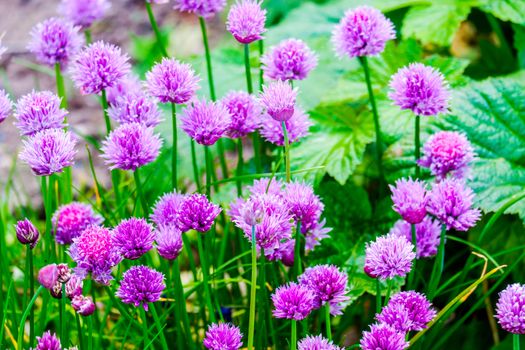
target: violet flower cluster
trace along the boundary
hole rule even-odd
[[[409,273],[412,268],[412,263],[415,258],[414,247],[412,243],[406,240],[407,239],[391,233],[386,235],[377,237],[375,241],[366,243],[366,254],[364,270],[371,278],[378,278],[382,280],[391,279],[397,276],[404,277]]]
[[[129,218],[121,221],[113,230],[111,239],[113,244],[122,256],[124,259],[137,260],[150,250],[153,248],[153,243],[155,239],[154,228],[143,219],[139,218]]]
[[[34,225],[28,218],[17,222],[15,226],[16,235],[18,240],[21,244],[28,244],[31,249],[35,249],[34,248],[38,242],[40,237],[40,233]]]
[[[191,66],[174,59],[163,58],[161,62],[156,64],[146,75],[146,87],[150,95],[156,98],[162,103],[167,103],[184,104],[190,101],[194,96],[199,87],[198,83],[200,79],[195,73]]]
[[[115,295],[125,303],[134,305],[136,307],[142,306],[147,312],[149,308],[148,304],[153,303],[159,300],[162,292],[165,288],[164,278],[163,274],[153,269],[142,265],[138,266],[134,266],[125,272],[119,288]]]
[[[181,126],[182,130],[199,144],[207,146],[210,146],[216,143],[218,139],[225,135],[231,123],[231,115],[228,109],[220,102],[208,102],[204,100],[196,100],[182,111],[181,120]]]
[[[263,65],[264,76],[268,79],[280,80],[284,81],[289,80],[302,80],[306,78],[310,72],[316,67],[318,62],[316,54],[301,40],[297,39],[287,39],[272,48],[260,58]]]
[[[416,259],[432,257],[436,255],[440,241],[441,225],[439,221],[434,219],[429,216],[426,216],[421,223],[415,224],[416,232]],[[412,229],[411,224],[403,220],[398,220],[391,229],[389,233],[402,237],[406,237],[407,241],[412,242]]]
[[[162,120],[161,113],[155,101],[143,92],[139,91],[135,92],[129,92],[122,95],[115,99],[107,111],[110,118],[122,124],[133,123],[139,123],[144,125],[147,127],[156,127]]]
[[[49,91],[34,91],[21,97],[17,102],[14,116],[16,120],[15,124],[20,131],[21,136],[32,136],[40,131],[48,129],[60,129],[64,127],[64,119],[68,112],[64,109],[60,107],[61,99],[56,95]]]
[[[297,345],[298,350],[344,350],[338,346],[334,345],[332,341],[325,338],[320,335],[314,336],[309,335],[299,341]]]
[[[271,297],[274,306],[273,313],[274,317],[299,321],[305,319],[315,307],[315,297],[311,290],[307,287],[301,284],[291,282],[286,285],[281,286],[277,288]]]
[[[186,12],[196,14],[196,15],[205,19],[210,19],[223,10],[227,4],[227,0],[174,0],[174,9],[182,12]]]
[[[55,212],[52,218],[53,230],[56,242],[63,245],[72,243],[74,239],[80,235],[84,229],[91,225],[101,225],[103,221],[102,217],[94,212],[92,207],[90,205],[78,202],[74,202],[60,206]]]
[[[226,25],[227,29],[237,41],[243,44],[248,44],[262,39],[262,35],[265,31],[266,11],[261,8],[262,1],[258,0],[238,0],[231,8],[228,14]]]
[[[62,350],[62,348],[61,344],[59,340],[56,336],[56,334],[52,333],[48,330],[40,337],[36,336],[37,343],[36,350]]]
[[[206,349],[213,350],[237,350],[241,348],[243,344],[242,341],[242,334],[239,328],[233,324],[227,323],[220,323],[218,324],[213,324],[209,325],[204,338],[203,344]]]
[[[43,267],[39,270],[38,277],[38,281],[44,288],[48,289],[51,295],[55,298],[59,299],[62,297],[63,285],[69,281],[71,277],[71,270],[67,264],[50,264]]]
[[[499,297],[496,306],[496,313],[495,317],[502,328],[506,331],[515,334],[525,334],[525,285],[517,283],[515,283],[507,286],[504,290],[499,293]]]
[[[62,0],[59,6],[59,12],[61,13],[75,24],[84,28],[90,27],[94,22],[103,18],[111,6],[110,2],[107,0]]]

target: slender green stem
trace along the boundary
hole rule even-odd
[[[55,260],[55,242],[51,234],[52,201],[51,189],[52,183],[51,178],[47,176],[41,176],[42,185],[42,189],[44,205],[45,213],[46,217],[45,234],[45,240],[47,248],[47,259]],[[49,261],[45,260],[46,264]]]
[[[103,89],[101,93],[101,103],[103,110],[103,114],[106,126],[106,133],[108,136],[111,131],[111,124],[108,112],[108,107],[107,94],[105,89]]]
[[[55,74],[57,89],[57,93],[58,95],[61,99],[60,107],[63,108],[67,108],[67,99],[63,76],[62,76],[60,63],[56,63],[55,66]]]
[[[178,152],[177,154],[178,149],[177,144],[177,128],[176,111],[176,107],[174,103],[172,101],[171,105],[172,117],[172,135],[173,139],[172,160],[172,188],[176,190],[177,190],[177,158]],[[149,3],[145,4],[149,5]]]
[[[163,350],[168,350],[168,345],[166,339],[164,335],[164,331],[161,324],[159,317],[157,313],[156,308],[154,303],[151,303],[150,307],[154,320],[157,330],[160,334],[161,343],[162,347]]]
[[[290,182],[291,180],[290,167],[290,157],[289,142],[287,130],[286,125],[284,120],[282,123],[282,129],[284,137],[284,146],[285,158],[286,178],[286,182]]]
[[[254,151],[254,156],[255,168],[257,173],[261,173],[263,170],[262,166],[261,153],[261,140],[260,136],[257,132],[253,132],[252,135],[252,144]]]
[[[416,114],[415,119],[415,153],[414,151],[415,157],[415,176],[416,178],[420,178],[421,174],[421,170],[418,161],[420,158],[420,116]]]
[[[446,225],[442,224],[442,228],[440,238],[440,243],[438,248],[438,252],[434,262],[433,268],[429,285],[428,293],[427,294],[430,300],[431,300],[435,297],[435,293],[439,284],[443,270],[444,266],[444,257],[445,253],[444,251],[445,243]]]
[[[61,332],[61,336],[60,338],[64,345],[65,344],[69,344],[69,328],[67,325],[68,323],[66,309],[67,296],[65,286],[65,284],[62,284],[62,296],[60,301],[61,327],[60,326]]]
[[[139,308],[141,315],[142,320],[143,336],[144,348],[146,348],[149,342],[148,329],[148,328],[145,309],[143,307],[139,306]]]
[[[137,190],[137,194],[139,198],[141,204],[142,210],[144,216],[147,216],[148,212],[148,205],[146,201],[146,199],[144,195],[140,179],[139,167],[134,172],[134,178]]]
[[[294,257],[294,279],[298,277],[302,272],[301,251],[302,236],[301,229],[301,222],[297,220],[297,224],[295,232],[295,236]]]
[[[417,257],[413,260],[412,265],[412,267],[409,273],[408,278],[408,285],[409,289],[413,289],[414,279],[416,268]],[[417,243],[416,226],[415,224],[411,224],[411,231],[412,243],[414,246],[414,251],[417,255]]]
[[[76,324],[77,326],[77,331],[78,339],[80,350],[86,350],[85,347],[85,345],[83,341],[83,335],[82,337],[83,331],[81,323],[79,313],[75,313]]]
[[[244,44],[244,54],[245,72],[247,84],[247,90],[249,94],[253,94],[253,86],[251,73],[250,60],[250,55],[249,44]]]
[[[216,321],[215,312],[211,300],[211,294],[209,288],[209,273],[208,269],[207,260],[203,247],[201,233],[197,234],[198,249],[201,262],[201,266],[203,275],[203,282],[206,305],[209,311],[211,323],[215,323]]]
[[[90,29],[85,29],[84,33],[85,37],[86,44],[89,45],[92,41],[92,37]]]
[[[518,334],[513,334],[513,350],[520,350],[520,335]]]
[[[92,332],[93,326],[93,315],[91,315],[87,317],[88,321],[88,350],[92,350],[93,348],[93,336]]]
[[[324,307],[325,311],[326,332],[326,335],[329,340],[333,339],[332,338],[331,325],[330,303],[328,302],[327,302]]]
[[[262,91],[262,87],[264,83],[264,72],[262,68],[263,67],[262,63],[260,63],[259,68],[259,91]],[[258,44],[259,52],[259,56],[262,57],[264,53],[264,42],[263,40],[259,40],[259,46]]]
[[[290,349],[292,350],[296,350],[297,348],[297,322],[296,320],[292,320],[291,323],[291,338]]]
[[[211,187],[211,181],[212,183],[211,176],[211,169],[212,165],[211,162],[211,157],[210,153],[209,146],[204,146],[205,157],[206,173],[206,194],[210,199]]]
[[[165,47],[164,46],[162,41],[162,37],[157,23],[151,7],[150,3],[146,1],[146,7],[148,14],[149,20],[156,37],[157,45],[159,48],[161,52],[164,57],[168,57],[168,54]]]
[[[192,163],[194,178],[197,189],[199,189],[201,186],[200,182],[200,178],[198,169],[196,151],[195,141],[192,139],[190,139],[191,153],[192,159]]]
[[[33,258],[33,254],[29,244],[26,245],[27,248],[28,262],[28,267],[26,270],[26,275],[29,279],[29,292],[31,296],[34,295],[34,275]],[[35,335],[34,312],[33,307],[30,310],[29,322],[30,320],[30,346],[34,345]]]
[[[255,226],[252,226],[251,230],[252,238],[251,257],[252,255],[251,263],[252,267],[251,275],[250,298],[249,324],[248,339],[248,350],[252,350],[254,341],[255,319],[256,292],[257,270],[257,256],[255,236]]]
[[[391,295],[392,289],[392,283],[393,283],[392,279],[387,279],[387,291],[385,296],[384,305],[386,306],[388,303]]]
[[[205,52],[206,63],[207,69],[207,73],[210,95],[212,101],[216,101],[216,97],[213,76],[211,59],[211,55],[208,40],[206,24],[204,17],[199,17],[200,24],[202,36]]]
[[[178,304],[176,308],[176,316],[177,328],[180,327],[181,321],[184,327],[184,331],[186,334],[187,342],[193,350],[195,346],[193,340],[189,320],[186,308],[186,300],[184,296],[184,291],[181,279],[181,273],[178,258],[173,261],[173,274],[175,286],[176,300],[174,301]]]
[[[244,164],[243,157],[243,142],[242,138],[238,138],[237,141],[237,148],[238,158],[236,176],[238,177],[237,182],[237,194],[240,198],[242,195],[242,182],[240,177],[242,176],[243,172],[243,162]]]
[[[24,329],[25,323],[30,312],[30,310],[35,302],[38,296],[42,291],[45,288],[41,285],[37,290],[36,292],[25,309],[19,324],[19,330],[17,343],[18,345],[18,350],[20,350],[24,349],[23,343]]]
[[[381,283],[379,279],[380,278],[376,278],[376,313],[380,313],[381,312],[382,304],[381,287]]]

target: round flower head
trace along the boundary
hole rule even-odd
[[[312,124],[309,119],[307,114],[300,108],[295,108],[293,116],[289,119],[285,121],[286,129],[287,130],[289,143],[291,144],[308,135],[309,128]],[[278,146],[284,146],[284,135],[282,127],[282,123],[266,114],[261,119],[260,126],[260,135],[267,141]]]
[[[106,285],[114,278],[111,275],[111,269],[119,263],[122,259],[117,248],[114,244],[111,238],[111,232],[106,228],[94,225],[91,225],[82,232],[81,235],[73,240],[73,244],[69,248],[68,253],[77,264],[73,271],[83,280],[90,272],[94,281]]]
[[[437,253],[438,246],[440,242],[441,224],[437,221],[428,216],[420,223],[415,225],[416,227],[416,255],[417,259],[435,256]],[[403,220],[398,220],[394,225],[390,231],[392,234],[406,238],[410,242],[412,242],[412,231],[411,224]]]
[[[363,332],[363,336],[360,342],[361,348],[363,350],[403,350],[408,348],[410,344],[405,339],[405,333],[399,331],[387,324],[382,323],[380,324],[375,324],[370,326],[370,331]]]
[[[310,71],[314,69],[317,65],[317,57],[313,51],[301,40],[295,39],[288,39],[283,41],[276,46],[271,48],[268,52],[261,57],[262,68],[267,79],[282,80],[302,80],[306,78]]]
[[[381,309],[381,313],[376,314],[376,319],[379,323],[388,325],[401,332],[408,332],[412,328],[413,324],[410,318],[409,311],[404,305],[396,303],[397,304],[389,304]]]
[[[113,230],[112,240],[114,245],[125,259],[136,260],[153,248],[153,242],[155,238],[153,227],[141,218],[132,218],[121,221]]]
[[[58,281],[59,270],[58,269],[56,264],[50,264],[43,267],[39,270],[38,277],[37,276],[38,281],[44,288],[48,289],[52,289]]]
[[[198,143],[207,146],[212,145],[220,138],[224,135],[229,128],[231,123],[231,116],[228,110],[223,104],[216,102],[207,102],[203,100],[197,100],[191,105],[186,107],[182,112],[181,121],[182,125],[181,128],[192,138]]]
[[[460,231],[465,231],[474,226],[480,217],[480,211],[476,208],[472,208],[474,192],[461,181],[453,178],[449,178],[433,185],[432,190],[429,194],[428,208],[428,212],[433,215],[446,225],[448,230],[453,229]]]
[[[165,288],[164,279],[164,275],[157,271],[146,266],[134,266],[124,273],[120,286],[115,295],[120,298],[125,304],[132,304],[136,307],[142,305],[145,310],[148,311],[148,303],[152,303],[158,301],[162,292]]]
[[[50,331],[46,331],[41,337],[36,337],[37,341],[37,343],[36,350],[62,350],[62,348],[60,342],[56,336],[56,335],[51,333]]]
[[[103,218],[94,212],[90,205],[78,202],[71,202],[71,203],[60,206],[53,215],[52,220],[55,236],[56,234],[56,242],[60,244],[71,244],[74,238],[78,237],[84,229],[91,225],[99,225],[103,223]]]
[[[267,194],[274,195],[280,197],[284,196],[283,187],[283,183],[281,180],[273,178],[272,179],[266,178],[262,178],[260,179],[256,179],[251,186],[248,186],[248,189],[251,195],[263,194]]]
[[[124,77],[130,72],[130,65],[128,62],[129,57],[121,52],[121,49],[116,46],[101,41],[97,41],[84,48],[76,57],[71,67],[71,77],[76,85],[80,90],[82,94],[98,94],[108,88],[115,86]]]
[[[290,84],[285,81],[278,80],[263,86],[263,91],[260,97],[260,102],[268,114],[277,121],[281,122],[289,120],[294,115],[297,93],[297,89],[293,89]]]
[[[395,39],[396,35],[392,22],[388,19],[377,9],[369,6],[361,6],[346,12],[332,33],[332,42],[336,52],[339,57],[349,57],[376,56],[383,52],[386,42],[389,40]]]
[[[286,184],[284,194],[284,198],[295,221],[300,221],[301,225],[301,232],[305,234],[317,225],[324,207],[324,206],[319,197],[315,194],[312,186],[302,182],[291,182]]]
[[[199,194],[193,194],[186,197],[181,205],[180,212],[178,219],[178,226],[182,232],[186,232],[191,229],[201,232],[205,232],[210,229],[215,219],[221,213],[221,208],[217,205],[209,201],[205,195]]]
[[[262,114],[262,109],[257,99],[248,93],[240,91],[232,91],[225,96],[221,101],[230,114],[231,116],[231,123],[226,131],[226,135],[232,138],[241,138],[253,132],[258,128]]]
[[[23,141],[24,146],[19,156],[21,160],[28,164],[31,168],[34,174],[40,176],[45,176],[61,172],[66,167],[73,165],[76,153],[75,146],[77,141],[70,132],[67,132],[60,129],[47,129],[39,132],[27,140]]]
[[[392,201],[394,202],[393,209],[401,215],[404,220],[412,224],[417,224],[423,221],[427,212],[426,207],[428,200],[427,191],[423,182],[409,178],[410,179],[401,179],[396,181],[396,186],[389,186],[392,193]]]
[[[0,123],[1,123],[10,115],[12,111],[13,103],[10,99],[5,90],[0,89]]]
[[[164,194],[156,203],[151,216],[151,219],[157,226],[178,225],[178,219],[180,212],[182,204],[186,196],[175,191],[173,192]]]
[[[60,108],[61,99],[50,91],[46,91],[36,92],[34,91],[22,97],[17,101],[16,109],[14,115],[17,120],[15,124],[20,131],[21,135],[33,135],[41,130],[59,128],[64,128],[64,119],[67,113],[65,109]]]
[[[66,284],[65,286],[66,294],[69,299],[73,299],[76,296],[82,295],[83,287],[83,279],[78,276],[74,274],[73,274]]]
[[[222,11],[227,4],[227,0],[174,0],[174,9],[182,12],[186,12],[195,14],[200,17],[207,19],[213,18],[215,14]]]
[[[59,18],[50,18],[38,24],[32,29],[31,34],[32,38],[28,46],[28,50],[34,54],[39,62],[52,67],[56,64],[62,66],[67,65],[70,59],[78,53],[84,43],[84,38],[79,32],[79,28],[75,26],[72,22]]]
[[[434,68],[420,63],[413,63],[406,67],[401,68],[390,80],[390,86],[391,90],[388,95],[393,102],[402,109],[410,109],[414,114],[426,116],[435,115],[447,112],[449,108],[449,102],[450,96],[449,87],[442,74]]]
[[[412,261],[415,259],[414,246],[403,237],[400,237],[393,234],[388,234],[383,236],[379,236],[374,242],[366,244],[365,272],[371,277],[378,278],[383,280],[387,279],[391,279],[397,276],[404,277],[412,269]]]
[[[498,322],[503,329],[511,333],[518,334],[525,334],[525,285],[516,283],[507,286],[503,291],[499,293],[499,298],[496,307],[496,314],[495,316]]]
[[[175,59],[163,58],[161,62],[156,64],[146,75],[146,85],[147,89],[151,95],[159,99],[160,102],[167,103],[184,104],[191,100],[194,96],[199,87],[198,83],[200,79],[196,76],[194,71],[189,64],[182,63]]]
[[[110,165],[110,169],[132,170],[134,171],[138,168],[152,162],[157,158],[162,142],[158,134],[154,134],[153,128],[149,128],[139,123],[128,123],[120,126],[111,132],[103,143],[102,151],[103,153],[102,158],[104,158],[106,164]]]
[[[222,323],[218,324],[211,324],[208,328],[204,339],[203,344],[206,349],[213,350],[239,350],[242,346],[242,334],[237,326],[227,323]]]
[[[299,283],[309,288],[315,294],[314,305],[315,308],[319,308],[327,303],[330,305],[330,311],[332,315],[338,315],[342,314],[342,310],[346,305],[350,298],[346,296],[348,278],[346,274],[341,271],[334,265],[318,265],[316,266],[307,268],[298,278]]]
[[[467,138],[464,134],[458,132],[448,131],[441,131],[431,136],[424,146],[424,156],[418,162],[419,165],[430,169],[431,173],[439,179],[445,178],[448,173],[453,173],[454,177],[461,178],[465,176],[469,164],[474,158],[474,151]]]
[[[39,239],[39,233],[37,229],[30,220],[26,218],[26,219],[17,222],[15,226],[16,235],[18,240],[21,244],[28,244],[32,250],[36,245]]]
[[[227,29],[234,37],[237,41],[243,44],[248,44],[258,40],[262,39],[262,33],[266,32],[265,26],[266,14],[266,10],[261,9],[261,1],[257,0],[238,0],[230,9],[227,20]]]
[[[108,105],[111,106],[115,105],[120,98],[124,98],[128,95],[132,95],[143,94],[142,83],[135,74],[131,73],[120,79],[116,84],[106,89],[106,94]]]
[[[114,120],[122,124],[130,123],[134,123],[134,122],[142,124],[148,127],[155,127],[162,121],[161,114],[157,107],[157,104],[143,92],[133,94],[129,93],[118,98],[107,111],[109,116]]]
[[[404,291],[393,295],[386,306],[378,317],[378,321],[387,323],[402,331],[420,331],[426,328],[428,324],[435,317],[437,313],[428,300],[425,295],[414,291]],[[391,324],[381,319],[383,314],[391,313],[391,309],[400,311],[400,306],[406,309],[408,316],[408,322],[405,322],[399,329],[395,324]],[[404,313],[404,310],[399,312]]]
[[[96,307],[91,297],[87,297],[80,295],[73,297],[71,301],[71,305],[73,308],[79,315],[84,316],[88,316],[94,313]]]
[[[333,344],[333,342],[329,340],[324,338],[320,335],[316,336],[309,335],[299,341],[297,345],[299,350],[342,350],[341,348]]]
[[[306,287],[306,286],[291,282],[285,285],[278,287],[271,298],[274,306],[273,315],[277,318],[284,318],[294,320],[302,320],[306,318],[314,308],[315,297],[311,290]]]
[[[111,5],[108,0],[62,0],[59,10],[64,16],[72,21],[76,25],[86,28],[90,27],[92,23],[103,18]]]
[[[177,258],[182,250],[183,246],[182,236],[182,232],[174,225],[163,225],[158,227],[155,240],[157,250],[160,256],[168,260],[173,260]]]

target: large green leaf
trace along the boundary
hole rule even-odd
[[[485,0],[483,4],[479,6],[483,11],[488,12],[492,14],[500,19],[504,21],[509,21],[520,24],[525,24],[525,2],[518,0]]]

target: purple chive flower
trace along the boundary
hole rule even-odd
[[[272,179],[266,178],[262,178],[260,179],[256,179],[251,186],[248,186],[248,191],[253,195],[266,194],[274,195],[279,197],[283,197],[283,183],[281,180],[273,178]]]
[[[34,174],[40,176],[45,176],[61,172],[66,167],[73,165],[76,153],[75,146],[77,141],[70,132],[67,132],[60,129],[48,129],[39,132],[27,140],[23,141],[24,146],[19,156],[21,160],[28,164],[31,168]]]
[[[115,105],[119,99],[129,95],[143,94],[142,84],[138,77],[135,74],[131,73],[120,79],[116,84],[106,89],[107,101],[109,106]]]
[[[65,286],[66,294],[69,299],[73,299],[76,296],[82,295],[83,287],[83,279],[78,276],[74,274],[71,277],[67,282]]]
[[[207,349],[212,350],[237,350],[241,348],[243,344],[242,341],[242,334],[237,326],[229,323],[222,323],[218,324],[213,324],[209,325],[204,339],[203,344]]]
[[[317,56],[302,40],[294,39],[288,39],[283,41],[276,46],[272,47],[269,51],[261,57],[262,68],[267,79],[282,80],[302,80],[306,78],[311,70],[317,66]]]
[[[5,90],[0,89],[0,123],[1,123],[10,115],[12,111],[13,103],[10,99],[8,95],[5,91]]]
[[[386,235],[377,237],[374,242],[366,244],[366,254],[364,270],[369,276],[383,280],[387,279],[391,279],[397,276],[404,277],[412,269],[412,261],[415,259],[414,246],[403,237],[399,237],[393,234]]]
[[[408,348],[410,344],[405,339],[405,333],[399,331],[387,324],[375,324],[370,326],[370,331],[363,332],[363,336],[360,342],[361,348],[363,350],[403,350]]]
[[[347,290],[348,276],[334,265],[318,265],[316,266],[307,268],[298,278],[299,283],[309,288],[315,294],[314,304],[314,308],[319,308],[328,303],[330,306],[330,313],[333,315],[341,315],[344,308],[350,299],[346,296]]]
[[[141,218],[131,218],[122,221],[113,229],[112,240],[113,244],[124,258],[132,260],[136,260],[152,249],[155,238],[153,227]]]
[[[221,101],[230,114],[231,116],[231,123],[226,131],[226,135],[232,138],[241,138],[253,132],[258,128],[262,114],[262,109],[258,101],[254,96],[242,91],[232,91],[225,96]]]
[[[90,27],[94,21],[102,19],[111,6],[110,2],[107,0],[63,0],[59,6],[59,10],[64,16],[72,21],[76,25],[86,28]]]
[[[293,117],[296,101],[297,93],[297,89],[292,88],[290,84],[284,81],[278,80],[263,86],[263,91],[260,97],[260,102],[268,114],[274,119],[279,122],[286,121]]]
[[[182,63],[175,59],[163,58],[161,62],[156,64],[146,75],[146,87],[150,95],[157,98],[162,103],[167,103],[184,104],[191,100],[199,88],[198,82],[200,81],[199,77],[195,75],[194,71],[189,64]]]
[[[403,179],[397,180],[395,186],[389,185],[392,195],[392,201],[394,202],[393,209],[402,216],[404,220],[412,224],[417,224],[423,221],[427,212],[426,208],[428,200],[428,194],[423,181],[409,179]]]
[[[293,116],[285,122],[286,128],[288,135],[290,145],[291,144],[308,135],[309,128],[312,124],[309,119],[307,114],[300,108],[295,108]],[[282,123],[278,121],[266,114],[261,118],[260,131],[261,136],[267,141],[273,144],[280,146],[284,146],[284,136],[282,128]]]
[[[117,248],[114,244],[111,238],[111,232],[106,228],[94,225],[91,225],[82,232],[81,235],[73,240],[73,244],[69,248],[68,253],[77,264],[73,271],[83,280],[90,272],[94,281],[101,284],[108,285],[113,278],[111,275],[111,269],[119,263],[122,259]]]
[[[120,286],[115,295],[120,298],[125,304],[133,304],[136,308],[141,304],[146,311],[148,311],[148,303],[152,303],[159,300],[162,292],[165,289],[164,278],[163,274],[151,268],[142,265],[140,266],[134,266],[124,273]]]
[[[55,128],[59,129],[64,127],[64,119],[68,112],[64,109],[60,108],[61,99],[53,93],[49,91],[34,92],[34,91],[22,97],[17,101],[16,109],[14,115],[17,120],[15,124],[20,131],[21,135],[26,136],[31,136],[42,130]]]
[[[219,12],[223,10],[227,3],[227,0],[174,0],[174,9],[182,12],[186,12],[196,14],[196,15],[205,19],[209,19],[215,16]]]
[[[56,335],[51,333],[50,331],[46,331],[41,337],[36,337],[37,341],[37,343],[36,350],[62,350],[62,348],[60,342],[56,336]]]
[[[44,288],[48,289],[52,289],[58,281],[59,271],[56,264],[50,264],[43,267],[39,270],[38,277],[38,281]]]
[[[79,27],[76,27],[72,22],[59,18],[50,18],[34,26],[30,34],[32,38],[28,46],[28,50],[34,54],[39,62],[52,67],[57,63],[62,67],[68,64],[69,60],[79,52],[84,42],[84,38],[79,32]]]
[[[326,222],[325,218],[315,224],[310,231],[306,233],[305,249],[307,253],[308,252],[314,250],[315,247],[321,244],[320,241],[331,236],[327,234],[333,230],[329,227],[325,227]]]
[[[454,229],[458,231],[465,231],[474,226],[479,219],[481,214],[478,208],[472,208],[474,194],[472,190],[468,187],[460,180],[450,178],[434,184],[430,193],[427,208],[428,212],[438,218],[441,222],[447,226],[447,230]]]
[[[309,335],[304,338],[298,342],[297,347],[298,345],[298,350],[342,350],[341,348],[333,344],[333,342],[329,340],[324,338],[320,335],[316,336]]]
[[[222,104],[218,102],[207,102],[203,100],[197,100],[191,105],[186,107],[182,112],[181,121],[182,125],[181,128],[192,138],[198,143],[207,146],[213,145],[216,141],[224,135],[229,128],[231,123],[231,116],[227,108]]]
[[[128,74],[130,70],[129,57],[121,52],[120,48],[102,41],[98,41],[84,48],[76,57],[71,67],[71,77],[76,85],[80,90],[82,94],[98,94],[108,88],[115,86],[124,77]]]
[[[389,304],[381,309],[381,313],[375,315],[378,322],[382,324],[386,324],[392,327],[400,332],[406,332],[410,331],[413,325],[411,318],[410,320],[409,310],[402,304],[397,303],[395,304]]]
[[[122,124],[132,123],[136,122],[144,125],[148,127],[156,127],[162,120],[161,114],[155,102],[143,92],[138,93],[128,93],[118,98],[107,111],[109,116],[114,120]]]
[[[158,156],[162,142],[158,134],[154,133],[153,128],[149,128],[139,123],[128,123],[120,126],[111,132],[103,143],[102,151],[103,153],[102,157],[107,165],[110,165],[110,169],[130,170],[134,171],[138,168],[154,161]]]
[[[283,242],[279,242],[279,245],[274,249],[267,252],[265,250],[265,257],[270,261],[281,261],[285,266],[292,267],[294,263],[294,257],[295,239],[289,239]]]
[[[346,12],[332,33],[332,42],[336,52],[339,57],[350,57],[375,56],[382,53],[388,40],[395,39],[396,35],[392,22],[388,19],[378,9],[368,6],[360,6]]]
[[[499,293],[499,298],[496,307],[496,313],[495,317],[500,325],[504,330],[514,334],[525,334],[525,285],[516,283],[507,286],[504,290]]]
[[[416,255],[417,259],[435,256],[440,242],[441,224],[437,221],[428,216],[424,218],[422,222],[416,225],[416,241],[417,239]],[[389,233],[402,237],[404,237],[410,242],[412,242],[412,231],[411,224],[403,220],[398,220],[391,229]]]
[[[40,235],[37,229],[30,220],[26,218],[26,219],[17,222],[15,226],[16,234],[18,241],[22,244],[29,244],[31,250],[34,248],[38,242]]]
[[[294,220],[301,222],[301,232],[305,234],[316,226],[324,209],[324,205],[321,201],[319,197],[315,194],[312,186],[302,182],[291,182],[286,184],[284,192],[284,199]]]
[[[262,39],[262,34],[266,31],[265,27],[266,15],[266,11],[261,8],[261,1],[257,0],[237,0],[235,4],[230,9],[226,23],[227,29],[234,37],[239,42],[243,44],[248,44]]]
[[[101,225],[104,219],[99,215],[95,213],[90,205],[78,202],[72,202],[68,204],[60,206],[53,215],[52,220],[54,232],[56,236],[56,242],[60,244],[71,244],[74,238],[78,237],[84,229],[91,225]]]
[[[419,165],[430,169],[431,173],[439,179],[445,178],[448,173],[452,173],[457,178],[462,178],[466,175],[469,163],[473,160],[475,156],[474,151],[466,136],[462,133],[450,131],[441,131],[431,136],[424,146],[424,156],[418,162]]]
[[[390,81],[390,86],[391,90],[388,95],[393,102],[402,109],[410,109],[414,114],[426,116],[435,115],[448,112],[449,106],[449,101],[450,97],[449,86],[445,80],[443,74],[434,68],[420,63],[413,63],[406,67],[399,69],[397,73],[393,75]]]
[[[273,314],[275,318],[284,318],[294,320],[302,320],[306,318],[314,308],[315,297],[311,290],[305,286],[292,282],[285,285],[278,287],[272,296],[271,296],[274,307]]]
[[[425,295],[414,291],[404,291],[393,295],[389,301],[388,304],[377,317],[378,321],[389,324],[400,331],[406,332],[411,331],[420,331],[426,328],[429,322],[433,320],[437,313],[428,300]],[[395,315],[402,315],[406,313],[409,319],[402,323],[395,319]]]
[[[78,295],[74,297],[73,297],[71,301],[71,305],[73,308],[79,315],[84,316],[88,316],[94,313],[96,307],[91,297],[81,296],[83,295]]]
[[[181,252],[183,247],[182,232],[174,225],[162,225],[157,228],[155,241],[157,250],[160,256],[168,260],[173,260],[177,258]]]
[[[211,227],[215,219],[220,213],[222,209],[217,205],[209,201],[205,195],[199,194],[193,194],[186,197],[181,205],[180,212],[178,219],[178,226],[182,232],[186,232],[192,229],[203,233],[208,231]]]
[[[157,226],[178,225],[178,219],[180,212],[182,204],[186,196],[175,191],[173,192],[164,194],[156,203],[151,215],[151,219]]]

